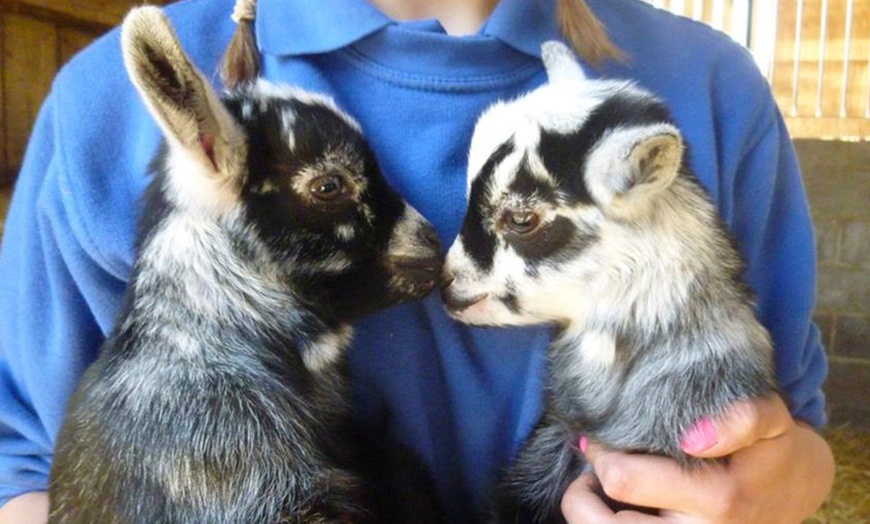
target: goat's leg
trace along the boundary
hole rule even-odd
[[[573,433],[546,415],[533,433],[516,460],[498,486],[494,499],[494,510],[490,524],[566,524],[560,509],[561,499],[569,484],[581,474],[584,463],[576,447]]]

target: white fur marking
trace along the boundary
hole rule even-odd
[[[294,125],[296,120],[296,116],[294,112],[288,109],[282,110],[281,117],[282,129],[283,135],[291,152],[295,150],[295,140]]]
[[[258,79],[255,88],[255,92],[266,98],[275,98],[291,100],[297,100],[308,105],[321,105],[328,108],[342,118],[349,125],[357,131],[362,132],[361,127],[358,122],[347,113],[337,106],[333,98],[324,94],[310,92],[294,86],[286,85],[277,85],[263,79]]]
[[[309,370],[315,373],[321,371],[337,361],[349,345],[353,334],[353,329],[349,326],[344,326],[333,332],[329,332],[312,341],[303,348],[302,355],[304,363]]]
[[[353,226],[349,224],[341,224],[335,227],[335,235],[340,239],[345,241],[349,241],[353,239],[355,235],[355,230]]]
[[[594,330],[588,330],[582,337],[579,349],[580,355],[586,362],[602,367],[609,367],[614,364],[616,355],[616,346],[614,338],[606,332]]]

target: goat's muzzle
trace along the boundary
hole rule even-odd
[[[453,289],[451,285],[453,281],[452,276],[450,281],[441,287],[441,293],[442,299],[449,313],[453,314],[457,314],[486,299],[490,295],[485,293],[472,296],[465,296],[458,293]]]
[[[413,238],[404,240],[401,244],[414,247],[404,252],[391,254],[388,258],[388,266],[393,277],[392,282],[394,290],[407,299],[422,298],[440,284],[444,259],[444,252],[438,236],[434,229],[426,223],[420,223],[412,234]]]

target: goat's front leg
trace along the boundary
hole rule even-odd
[[[295,502],[284,510],[282,517],[274,524],[374,524],[375,520],[369,509],[365,507],[366,499],[363,479],[345,470],[337,468],[328,468],[318,472],[318,476],[307,480],[310,484],[309,491],[314,492],[315,496],[308,500]]]
[[[566,524],[560,508],[562,496],[570,483],[581,474],[584,462],[578,451],[574,432],[565,428],[551,417],[545,415],[498,486],[494,499],[494,510],[490,524]]]

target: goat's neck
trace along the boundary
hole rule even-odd
[[[171,214],[155,227],[142,246],[133,283],[133,308],[143,312],[155,325],[180,326],[190,325],[197,339],[228,332],[254,338],[269,338],[274,334],[290,340],[306,355],[306,347],[323,342],[333,354],[343,350],[350,338],[350,327],[339,326],[329,329],[305,307],[289,288],[277,266],[251,232],[242,230],[241,222],[231,216],[222,218],[220,223],[200,215],[178,212]],[[322,359],[315,358],[312,362],[315,367],[322,366]],[[205,351],[211,345],[206,341],[199,345]]]
[[[736,296],[732,288],[739,275],[741,263],[724,233],[719,228],[712,204],[691,184],[675,183],[674,187],[664,194],[645,219],[605,223],[599,235],[601,240],[595,251],[596,262],[593,269],[586,268],[577,278],[581,283],[576,293],[582,300],[573,316],[564,322],[557,346],[602,347],[598,354],[609,354],[614,338],[629,333],[643,338],[670,332],[684,332],[693,325],[687,314],[703,319],[705,305],[712,296],[716,301],[731,300]]]

